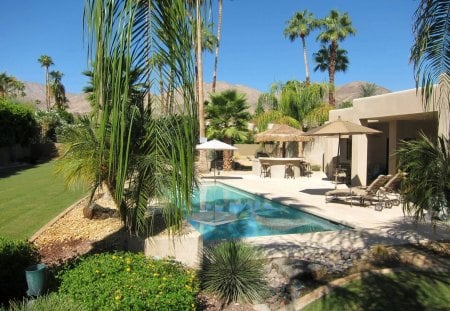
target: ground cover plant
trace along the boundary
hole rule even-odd
[[[16,301],[12,302],[8,308],[0,308],[0,311],[41,311],[45,310],[58,311],[88,311],[85,308],[68,297],[62,295],[58,295],[55,293],[51,293],[51,294],[43,296],[38,297],[32,301],[25,299],[21,301]]]
[[[0,170],[0,213],[0,235],[3,236],[16,239],[23,239],[28,238],[52,219],[84,195],[86,191],[82,188],[67,189],[64,185],[63,178],[54,174],[54,162],[49,162],[18,171],[19,170],[13,168]]]
[[[349,283],[347,286],[334,289],[332,293],[316,301],[302,309],[306,311],[321,310],[428,310],[447,310],[450,303],[450,273],[412,272],[400,272],[386,275],[374,273],[368,273],[360,280]]]
[[[141,254],[121,252],[92,255],[81,258],[79,262],[72,268],[65,269],[60,275],[61,285],[59,289],[59,293],[70,297],[76,302],[80,303],[89,310],[196,310],[196,296],[198,292],[198,283],[195,273],[176,262],[169,260],[155,260],[148,258]]]

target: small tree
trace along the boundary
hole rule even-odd
[[[237,141],[242,141],[247,139],[248,135],[247,123],[251,117],[247,109],[249,107],[246,102],[245,95],[241,94],[238,94],[236,90],[227,90],[220,93],[210,95],[211,102],[208,102],[206,106],[206,119],[209,120],[209,124],[207,128],[207,135],[208,139],[216,138],[231,144]],[[224,170],[232,170],[232,164],[231,151],[225,149],[224,154]]]

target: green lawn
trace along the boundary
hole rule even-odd
[[[342,288],[338,288],[328,295],[303,308],[302,311],[323,310],[333,311],[334,310],[373,310],[390,310],[412,311],[417,310],[450,310],[450,273],[430,273],[408,272],[403,272],[387,275],[371,274],[358,281],[353,282]]]
[[[14,169],[0,170],[0,235],[11,238],[22,239],[31,237],[35,232],[60,213],[79,199],[86,193],[87,189],[66,189],[61,176],[54,175],[54,161],[24,169]]]

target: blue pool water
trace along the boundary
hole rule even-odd
[[[220,183],[201,185],[198,191],[194,192],[192,213],[189,221],[203,236],[204,240],[214,240],[285,234],[304,233],[323,231],[329,231],[345,229],[349,227],[329,221],[281,204]]]

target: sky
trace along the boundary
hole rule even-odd
[[[375,83],[392,91],[398,91],[414,88],[413,69],[409,61],[410,49],[413,42],[412,27],[414,12],[418,4],[418,0],[302,0],[223,0],[223,24],[218,69],[218,80],[247,86],[263,92],[268,91],[271,84],[275,82],[285,82],[292,79],[305,80],[305,69],[301,40],[291,41],[282,34],[287,22],[297,11],[309,10],[318,18],[325,18],[333,8],[342,13],[347,12],[356,31],[356,35],[348,38],[340,43],[340,48],[347,50],[350,63],[346,73],[336,72],[335,85],[339,86],[354,81],[361,81]],[[80,93],[88,81],[81,73],[88,68],[87,46],[84,42],[83,31],[83,0],[1,0],[0,21],[0,73],[4,72],[26,82],[45,83],[44,70],[36,60],[43,54],[51,56],[55,65],[49,70],[60,70],[64,75],[62,81],[68,93]],[[316,40],[319,31],[314,31],[306,40],[312,82],[328,82],[327,72],[313,71],[315,65],[312,54],[320,49],[320,44]],[[213,55],[204,53],[204,82],[212,82]],[[211,12],[213,20],[217,21],[215,5]]]

